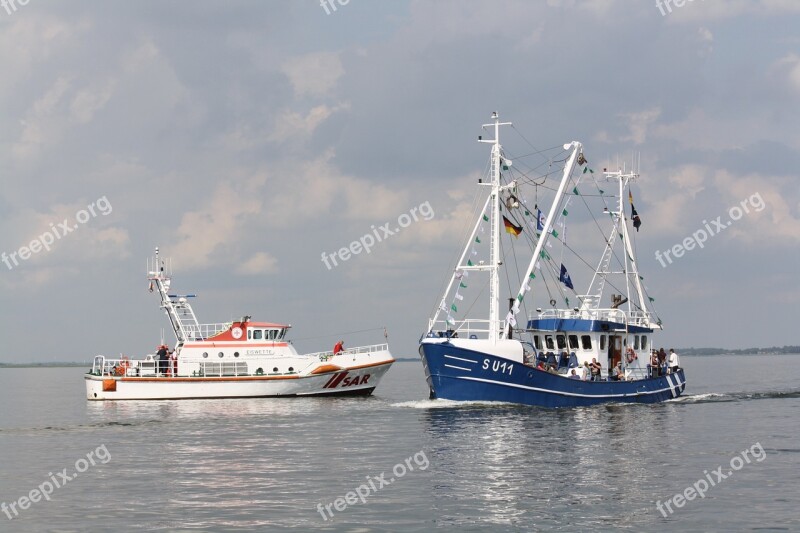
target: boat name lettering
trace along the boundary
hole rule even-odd
[[[503,374],[507,373],[508,375],[512,374],[514,363],[509,363],[497,361],[491,362],[491,368],[494,372],[498,372]],[[490,359],[484,359],[482,367],[485,370],[489,369],[490,365]]]
[[[271,349],[249,349],[245,350],[245,355],[273,355],[273,350]]]

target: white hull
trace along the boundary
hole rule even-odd
[[[194,377],[145,377],[99,375],[86,374],[85,379],[88,400],[140,400],[235,398],[336,395],[369,395],[394,361],[387,352],[388,359],[353,367],[344,367],[339,370],[307,375]]]

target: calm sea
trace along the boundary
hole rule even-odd
[[[578,530],[800,531],[800,442],[800,355],[776,356],[682,357],[689,379],[685,398],[653,406],[604,406],[553,411],[512,405],[462,404],[427,400],[427,388],[419,362],[399,362],[390,370],[373,397],[357,399],[257,399],[99,403],[84,401],[83,369],[0,369],[0,496],[13,520],[0,512],[0,531],[254,531],[327,529],[333,531],[427,531],[441,528],[461,531]],[[51,494],[37,502],[18,501],[39,487]],[[694,485],[705,494],[688,501],[674,498]]]

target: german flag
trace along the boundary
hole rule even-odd
[[[504,216],[503,217],[503,221],[506,231],[513,236],[518,237],[521,232],[523,228],[521,226],[517,226]]]

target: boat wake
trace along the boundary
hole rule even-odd
[[[800,398],[800,390],[791,390],[787,391],[767,391],[761,392],[757,391],[747,392],[717,393],[709,393],[694,395],[684,395],[673,399],[667,400],[667,403],[706,403],[729,402],[770,399],[785,399]]]
[[[443,399],[436,399],[432,400],[424,400],[408,401],[390,404],[393,407],[420,409],[460,408],[481,407],[497,407],[516,406],[517,404],[506,402],[478,401],[459,401]]]

